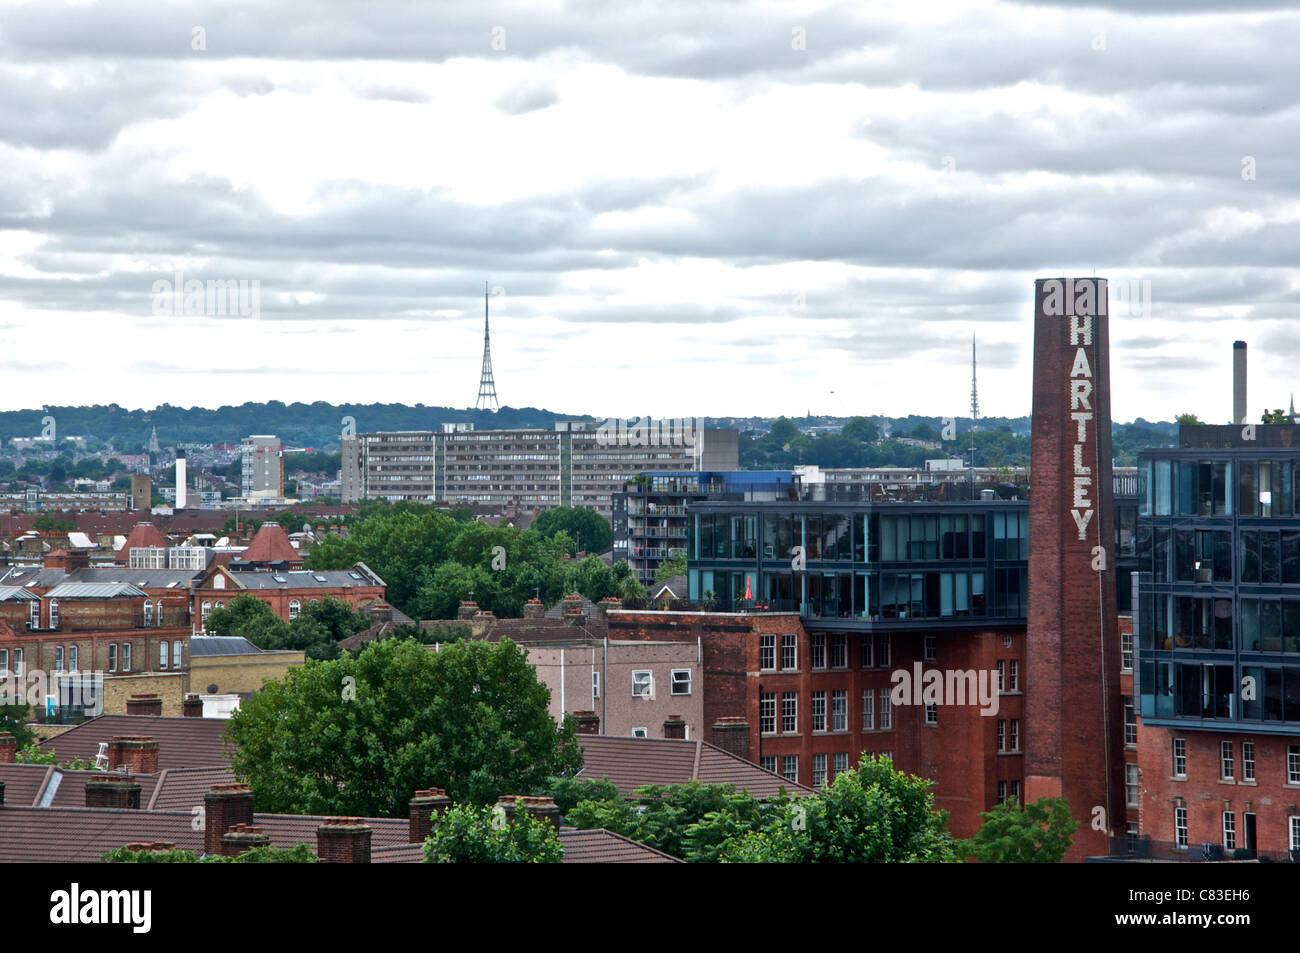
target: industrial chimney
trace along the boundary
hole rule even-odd
[[[1247,403],[1247,343],[1241,340],[1233,342],[1233,423],[1238,425],[1247,423],[1246,418],[1248,414]]]
[[[176,450],[176,490],[175,509],[180,510],[186,507],[186,458],[184,450]]]

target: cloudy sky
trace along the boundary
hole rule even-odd
[[[0,3],[0,408],[77,403],[215,405],[253,400],[398,401],[464,407],[475,401],[481,359],[484,282],[492,287],[493,360],[501,403],[591,414],[966,414],[971,332],[979,337],[981,406],[986,415],[1028,414],[1033,278],[1063,274],[1108,276],[1112,290],[1113,409],[1116,419],[1167,418],[1186,410],[1218,423],[1231,415],[1231,341],[1251,343],[1251,412],[1287,403],[1300,361],[1300,13],[1288,3],[1132,0],[1091,6],[984,0],[847,3],[580,0],[576,2],[36,2]],[[192,307],[158,290],[179,272],[185,281],[258,281],[256,298]]]

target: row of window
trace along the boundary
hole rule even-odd
[[[1220,755],[1220,780],[1229,781],[1236,780],[1236,763],[1234,757],[1234,742],[1227,740],[1221,742]],[[1251,742],[1242,742],[1241,761],[1241,780],[1245,782],[1254,782],[1256,778],[1255,744]],[[1173,741],[1173,772],[1176,779],[1187,780],[1187,766],[1186,739],[1176,737]],[[1300,785],[1300,745],[1288,745],[1286,755],[1286,783]]]
[[[1236,821],[1235,812],[1225,810],[1222,814],[1222,841],[1225,851],[1237,850]],[[1187,848],[1189,844],[1187,809],[1183,806],[1176,806],[1174,815],[1175,841],[1177,848]],[[1293,852],[1300,851],[1300,816],[1289,816],[1288,821],[1290,850]]]
[[[157,605],[156,617],[152,600],[146,599],[143,604],[143,626],[148,627],[157,626],[161,628],[164,624],[164,606],[160,599]],[[37,600],[30,601],[29,628],[35,630],[40,630],[41,603]],[[60,625],[60,608],[58,599],[50,599],[49,604],[49,629],[58,629]]]
[[[1295,505],[1300,498],[1300,469],[1289,460],[1185,461],[1147,460],[1140,462],[1147,491],[1140,505],[1140,515],[1233,516],[1287,517],[1300,514]]]
[[[815,669],[845,669],[849,666],[848,637],[846,633],[809,633],[810,668]],[[863,634],[858,636],[860,667],[865,668],[880,667],[889,668],[891,663],[891,636],[887,634]],[[781,636],[781,671],[799,671],[797,634],[784,632]],[[761,671],[777,671],[776,634],[761,634],[759,644],[759,665]]]
[[[133,642],[107,643],[107,672],[131,672],[133,668],[132,656]],[[159,642],[158,668],[162,670],[183,668],[184,640],[169,641],[164,640]],[[66,646],[58,645],[54,647],[54,673],[77,672],[79,668],[79,645]],[[0,677],[7,677],[12,673],[13,677],[22,678],[25,674],[25,650],[21,648],[12,649],[13,665],[10,669],[10,649],[0,649]]]
[[[848,732],[850,712],[847,690],[831,690],[827,709],[828,691],[820,690],[811,692],[810,720],[812,732]],[[861,694],[862,731],[876,731],[877,709],[879,714],[879,730],[885,731],[892,730],[891,689],[879,689],[879,708],[875,704],[875,691],[865,688]],[[798,692],[781,692],[780,697],[780,734],[797,734],[799,730],[799,707]],[[761,692],[759,698],[759,727],[762,734],[778,734],[778,697],[776,692]]]
[[[845,752],[836,752],[829,756],[823,753],[812,755],[812,781],[814,786],[819,787],[831,782],[836,775],[849,770],[849,754]],[[781,776],[792,783],[799,783],[799,755],[782,755],[779,762]],[[760,759],[760,767],[772,773],[777,773],[778,763],[778,755],[762,755]],[[892,751],[881,751],[879,757],[892,760]],[[870,757],[874,756],[875,752],[867,751],[863,755]]]
[[[632,671],[632,697],[650,699],[654,698],[654,682],[653,673],[648,670]],[[670,693],[674,696],[690,696],[692,691],[692,672],[688,669],[670,671]],[[600,686],[600,672],[593,672],[593,699],[599,698]]]

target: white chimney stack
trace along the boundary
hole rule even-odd
[[[186,508],[186,459],[184,450],[178,450],[176,456],[176,490],[175,509],[179,510]]]

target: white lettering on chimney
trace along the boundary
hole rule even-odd
[[[1093,371],[1085,349],[1094,345],[1093,312],[1104,313],[1105,296],[1101,285],[1090,282],[1079,282],[1077,296],[1071,288],[1066,298],[1073,306],[1067,313],[1070,346],[1076,350],[1068,377],[1070,418],[1076,423],[1076,439],[1073,449],[1073,491],[1071,515],[1077,527],[1079,540],[1086,540],[1088,527],[1095,513],[1094,501],[1088,497],[1089,489],[1093,484],[1092,468],[1085,462],[1085,449],[1088,442],[1087,422],[1094,416],[1090,399],[1093,393]]]

